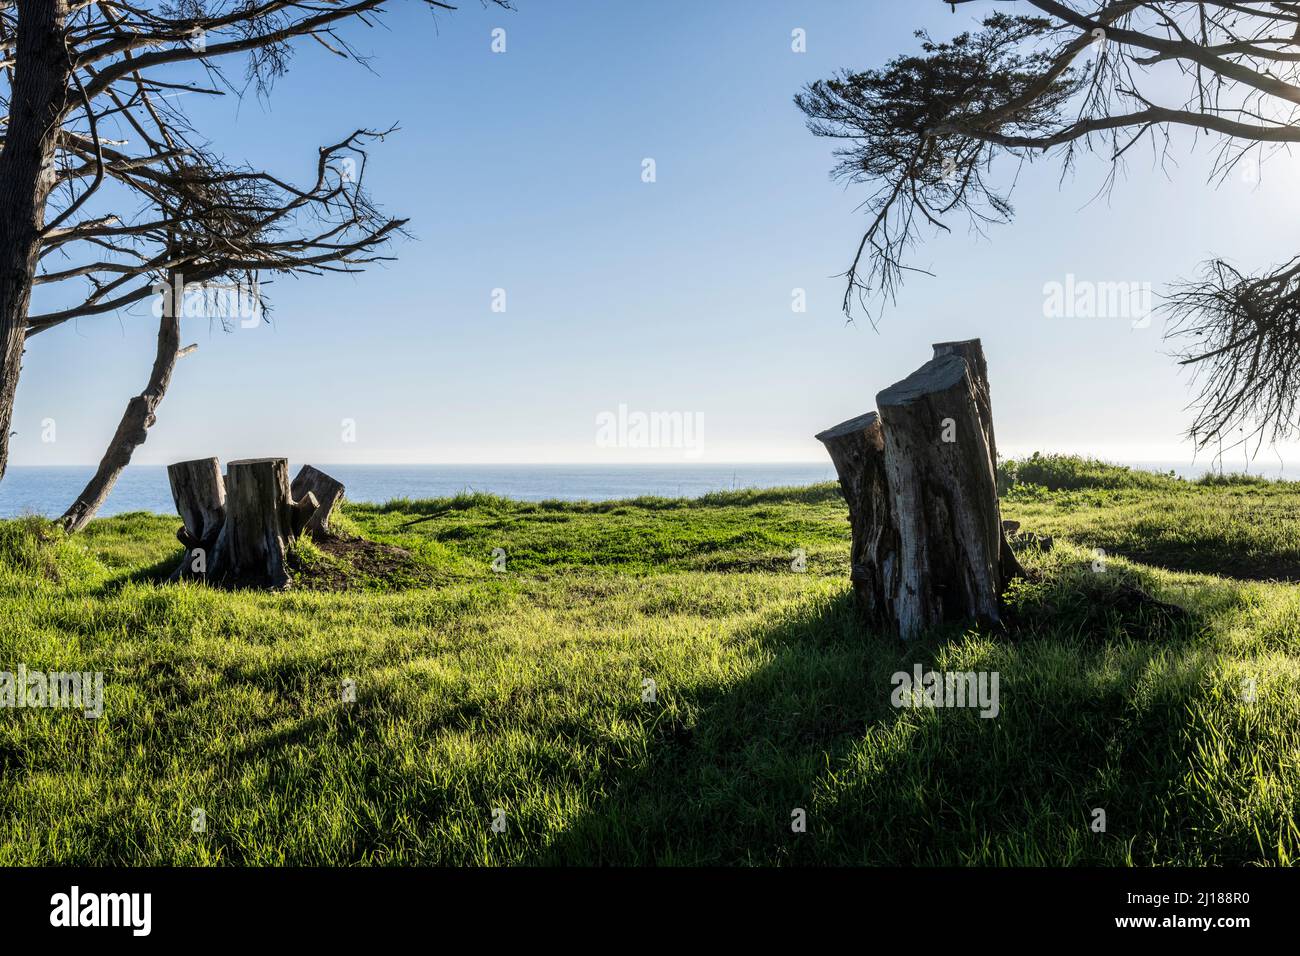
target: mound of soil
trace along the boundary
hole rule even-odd
[[[292,567],[295,589],[318,591],[380,590],[399,590],[429,586],[435,582],[436,575],[432,569],[405,549],[355,536],[335,534],[316,537],[312,542],[325,558],[306,562],[295,560]]]

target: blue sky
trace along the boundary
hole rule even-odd
[[[958,229],[917,249],[914,261],[938,274],[911,280],[876,332],[865,320],[848,326],[839,310],[842,273],[863,227],[862,191],[830,181],[831,145],[808,134],[791,98],[802,85],[842,67],[873,67],[914,46],[918,26],[948,37],[993,4],[855,2],[518,0],[518,11],[487,10],[468,0],[459,11],[434,18],[416,2],[397,2],[381,29],[350,32],[374,72],[306,43],[268,101],[192,98],[190,116],[220,154],[306,179],[318,149],[360,126],[403,128],[372,152],[367,185],[389,213],[411,217],[415,240],[395,243],[396,260],[358,277],[279,279],[270,289],[274,324],[227,333],[200,318],[186,320],[182,338],[201,347],[182,360],[138,463],[273,455],[324,462],[822,461],[813,432],[873,407],[875,393],[926,361],[933,341],[980,336],[989,359],[1000,450],[1066,449],[1133,461],[1191,457],[1181,438],[1190,394],[1160,338],[1161,318],[1137,330],[1126,319],[1045,318],[1043,285],[1066,279],[1164,283],[1220,252],[1253,269],[1290,256],[1300,204],[1291,157],[1275,158],[1258,184],[1235,179],[1214,191],[1204,185],[1205,160],[1183,147],[1169,177],[1138,155],[1110,198],[1089,202],[1106,174],[1102,159],[1087,160],[1061,185],[1059,166],[1044,162],[1022,171],[1014,198],[1019,218],[982,239]],[[12,462],[20,466],[96,462],[127,400],[147,378],[156,326],[147,304],[121,314],[72,323],[31,340],[18,396]],[[698,415],[698,449],[610,448],[597,441],[597,416],[620,408]],[[807,53],[791,52],[791,30],[806,30]],[[506,53],[491,52],[491,30],[506,30]],[[790,308],[795,288],[806,289],[807,312]],[[494,289],[506,290],[506,312],[492,311]],[[645,158],[655,160],[656,182],[641,181]],[[41,441],[46,418],[56,422],[56,441]]]

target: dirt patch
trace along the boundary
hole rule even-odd
[[[406,549],[350,535],[329,535],[313,539],[312,544],[319,555],[296,552],[290,557],[295,589],[318,591],[399,590],[431,586],[436,578],[434,570]]]

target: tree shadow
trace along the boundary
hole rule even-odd
[[[1213,656],[1198,644],[1192,623],[1153,642],[1124,638],[1109,644],[1097,634],[1025,632],[1015,639],[951,628],[907,644],[865,632],[858,626],[850,592],[836,598],[775,624],[754,637],[771,661],[739,683],[703,688],[690,695],[691,720],[668,720],[656,726],[646,758],[609,782],[589,809],[530,858],[537,864],[638,865],[867,864],[871,865],[1120,863],[1142,853],[1168,855],[1191,748],[1187,700],[1202,690]],[[892,674],[922,669],[999,672],[1000,713],[984,719],[977,710],[894,707]],[[1107,811],[1107,832],[1092,830],[1094,808]],[[801,810],[807,831],[795,831]]]
[[[633,706],[627,717],[651,725],[647,740],[614,746],[588,714],[547,724],[559,750],[600,751],[599,763],[580,766],[548,763],[544,745],[529,764],[533,794],[584,803],[558,830],[529,825],[497,843],[454,845],[440,836],[503,798],[503,780],[479,771],[414,784],[403,777],[403,755],[376,727],[394,718],[393,700],[370,688],[349,705],[337,704],[337,682],[311,685],[337,705],[257,729],[213,751],[205,774],[216,791],[205,798],[212,818],[248,815],[247,793],[226,791],[255,763],[288,811],[282,820],[260,819],[253,833],[211,835],[226,862],[263,862],[259,849],[290,832],[314,833],[311,840],[286,840],[296,863],[395,859],[445,863],[483,862],[499,851],[505,861],[549,865],[870,865],[1212,863],[1257,861],[1263,853],[1243,822],[1225,823],[1191,786],[1205,727],[1197,715],[1213,696],[1214,650],[1202,636],[1203,617],[1172,623],[1145,607],[1110,606],[1093,594],[1070,604],[1078,583],[1066,576],[1055,589],[1032,595],[1013,635],[947,627],[908,644],[863,630],[848,589],[736,636],[761,663],[740,680],[710,680],[687,688],[659,687],[660,703]],[[998,672],[998,716],[982,718],[978,710],[896,707],[892,676],[922,670]],[[336,842],[315,819],[317,797],[332,791],[365,795],[372,815],[338,824],[347,834]],[[428,727],[469,731],[483,724],[482,701],[451,696],[429,715]],[[311,663],[286,662],[265,673],[230,675],[225,684],[254,683],[275,690],[303,685],[319,672]],[[190,722],[180,690],[167,725],[155,729],[161,740],[179,735]],[[312,757],[324,740],[356,760],[327,766]],[[1094,832],[1095,810],[1105,811],[1106,831]],[[138,820],[140,840],[148,837],[147,821]]]
[[[1126,543],[1122,546],[1106,545],[1116,556],[1169,571],[1224,576],[1241,580],[1295,583],[1300,580],[1300,558],[1293,554],[1249,553],[1240,549],[1225,548],[1222,536],[1211,534],[1189,537],[1184,530],[1184,537],[1174,541],[1156,537],[1145,543]]]
[[[173,551],[169,551],[167,556],[149,564],[132,567],[121,571],[88,588],[87,595],[98,598],[110,597],[132,584],[155,584],[162,585],[170,583],[172,574],[189,553],[184,549],[179,547]]]

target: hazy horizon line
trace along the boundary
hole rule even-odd
[[[433,467],[456,468],[494,467],[611,468],[716,468],[739,467],[834,467],[830,459],[741,459],[721,461],[646,460],[642,461],[417,461],[371,461],[359,462],[331,461],[311,456],[252,456],[257,457],[283,457],[290,461],[313,461],[324,467]],[[1228,460],[1216,461],[1213,456],[1204,458],[1198,463],[1195,457],[1155,457],[1149,458],[1088,454],[1072,452],[1042,453],[1044,454],[1073,456],[1129,467],[1175,465],[1190,467],[1200,464],[1219,470],[1231,465]],[[62,462],[51,464],[12,463],[7,470],[67,468],[72,469],[97,468],[100,462]],[[1259,471],[1289,467],[1292,461],[1269,461]],[[167,468],[170,463],[133,463],[125,468]],[[1004,459],[1025,459],[1029,455],[998,456]],[[1238,466],[1257,462],[1237,462]]]

